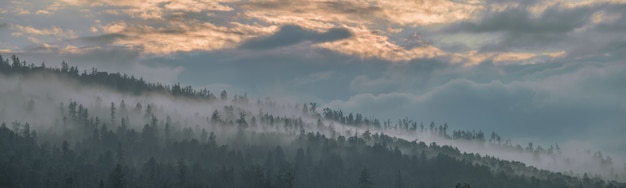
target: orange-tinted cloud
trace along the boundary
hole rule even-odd
[[[421,46],[410,49],[406,49],[396,44],[391,42],[387,36],[376,33],[364,28],[350,28],[354,35],[353,37],[343,40],[319,44],[318,47],[334,50],[344,54],[356,56],[363,58],[378,58],[390,61],[406,61],[417,58],[434,58],[440,56],[445,55],[445,52],[431,45]]]
[[[276,26],[265,27],[257,25],[246,25],[234,22],[227,26],[219,26],[209,23],[177,21],[169,21],[167,27],[160,28],[149,25],[131,25],[124,23],[116,23],[102,26],[103,31],[110,33],[117,33],[122,34],[126,37],[114,41],[115,45],[127,46],[132,48],[139,49],[148,54],[167,54],[177,52],[204,51],[208,51],[235,47],[243,41],[250,38],[264,34],[268,34],[276,30]]]
[[[309,44],[314,47],[327,49],[343,54],[367,58],[382,59],[388,61],[408,61],[421,58],[437,58],[472,65],[483,61],[528,63],[546,58],[557,58],[562,56],[548,54],[558,52],[566,55],[568,50],[557,47],[547,50],[533,50],[515,49],[502,52],[480,47],[488,42],[506,40],[496,36],[503,34],[495,30],[490,37],[475,35],[471,40],[474,45],[459,51],[448,51],[445,46],[438,46],[449,41],[444,33],[435,38],[427,34],[406,35],[420,29],[427,28],[435,33],[443,27],[460,23],[474,23],[480,21],[486,14],[516,8],[524,9],[529,18],[540,16],[550,9],[563,10],[594,6],[598,3],[620,4],[626,2],[622,0],[584,1],[570,1],[552,0],[535,3],[512,1],[498,1],[474,0],[463,1],[449,0],[402,0],[392,1],[370,0],[346,0],[342,1],[326,0],[252,0],[248,1],[232,0],[152,0],[140,1],[118,0],[57,0],[35,9],[29,7],[34,3],[20,2],[15,4],[11,11],[16,14],[34,14],[30,16],[48,16],[67,8],[79,9],[94,18],[95,25],[88,25],[78,34],[69,29],[56,26],[40,29],[30,26],[13,26],[13,36],[24,37],[34,42],[45,43],[49,41],[38,37],[45,36],[53,36],[61,39],[86,37],[80,35],[123,35],[124,37],[114,39],[111,44],[131,48],[147,54],[169,54],[178,52],[209,51],[238,47],[252,39],[276,35],[280,28],[286,25],[295,25],[304,29],[321,33],[333,28],[347,28],[354,34],[346,39]],[[620,19],[623,15],[607,12],[595,12],[589,20],[589,24],[576,28],[575,32],[582,32],[596,24],[608,24]],[[421,41],[407,46],[397,42],[416,36]]]
[[[121,0],[59,0],[67,5],[78,6],[98,7],[109,6],[114,7],[117,9],[109,13],[122,12],[129,15],[146,19],[161,19],[166,11],[179,11],[190,12],[213,11],[232,11],[233,9],[224,3],[233,2],[230,0],[147,0],[143,1]]]

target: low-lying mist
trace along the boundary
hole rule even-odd
[[[316,108],[318,104],[306,103],[284,103],[280,99],[260,98],[212,90],[217,96],[216,100],[194,99],[174,96],[170,94],[155,92],[138,94],[121,92],[95,84],[83,84],[72,78],[49,73],[19,75],[0,75],[0,121],[18,127],[28,123],[29,128],[36,131],[40,138],[47,139],[71,138],[64,129],[72,129],[66,125],[72,123],[71,116],[77,116],[86,112],[102,125],[113,129],[117,126],[127,126],[132,129],[140,130],[147,124],[156,124],[160,126],[170,126],[176,130],[192,129],[195,134],[207,131],[217,134],[219,143],[231,143],[238,134],[236,129],[222,128],[213,125],[217,121],[222,124],[246,125],[246,130],[256,132],[272,132],[287,135],[298,135],[301,131],[310,132],[318,132],[329,137],[348,136],[371,134],[384,134],[410,141],[453,146],[464,152],[490,156],[505,160],[518,161],[537,168],[579,176],[586,174],[591,177],[596,176],[611,180],[626,181],[626,165],[623,158],[591,151],[592,149],[570,144],[550,146],[535,146],[518,143],[513,143],[498,136],[498,140],[488,140],[490,134],[483,133],[483,140],[457,139],[429,128],[403,129],[391,122],[385,127],[378,127],[346,125],[336,121],[323,118],[321,110]],[[284,126],[273,126],[267,123],[269,116],[285,122],[273,122]],[[282,142],[290,142],[293,137],[285,136]],[[201,136],[181,134],[180,137],[190,136],[195,137]],[[261,143],[242,143],[252,145]]]

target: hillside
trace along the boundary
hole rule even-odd
[[[426,123],[405,119],[391,121],[325,108],[320,110],[317,103],[302,102],[295,104],[285,103],[279,99],[263,98],[250,99],[247,95],[233,95],[225,91],[196,90],[189,86],[149,83],[140,78],[114,73],[100,72],[94,69],[89,73],[63,63],[61,68],[30,65],[13,55],[11,62],[2,60],[0,64],[1,105],[0,114],[0,174],[0,187],[471,187],[626,187],[626,185],[613,180],[623,180],[624,169],[615,168],[612,159],[599,153],[590,153],[597,169],[589,174],[565,173],[545,170],[520,162],[472,152],[461,146],[495,148],[491,153],[511,153],[536,157],[537,161],[553,159],[557,163],[565,157],[558,145],[545,147],[529,145],[525,148],[495,133],[485,133],[480,130],[450,130],[448,124]]]

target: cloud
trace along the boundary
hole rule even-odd
[[[111,7],[123,13],[144,19],[162,19],[168,12],[175,11],[192,12],[215,11],[230,11],[234,10],[226,4],[233,1],[226,0],[178,0],[174,1],[170,0],[163,0],[133,1],[105,0],[61,0],[64,4],[75,6],[109,7]]]
[[[65,5],[59,1],[55,1],[44,9],[37,10],[35,13],[35,14],[40,15],[49,15],[55,13],[55,12],[60,10],[66,7],[65,6]]]
[[[31,46],[42,47],[46,48],[53,47],[63,46],[70,47],[66,50],[76,50],[75,46],[70,44],[63,44],[61,45],[53,43],[64,43],[63,41],[74,38],[77,36],[73,30],[69,29],[64,29],[58,26],[54,26],[47,28],[38,28],[31,26],[27,26],[16,24],[11,27],[14,31],[10,34],[14,39],[21,38],[25,38],[32,44],[27,47],[23,47],[19,50],[26,50],[29,48],[34,48]]]
[[[476,11],[481,9],[479,5],[473,4],[458,3],[450,1],[375,1],[371,2],[355,1],[343,1],[339,2],[327,1],[289,1],[278,0],[274,1],[254,1],[242,3],[240,7],[245,10],[242,14],[247,17],[267,23],[281,25],[297,25],[303,28],[321,32],[339,25],[349,30],[354,36],[341,41],[321,43],[316,46],[336,51],[343,54],[365,58],[381,59],[387,61],[407,61],[418,58],[432,58],[449,55],[434,46],[428,44],[424,39],[411,42],[403,41],[399,44],[391,40],[390,36],[403,30],[402,27],[414,27],[424,25],[448,23],[472,18]],[[413,39],[420,36],[416,34]]]
[[[124,48],[112,46],[94,46],[88,47],[66,46],[53,46],[47,45],[32,48],[24,51],[15,53],[21,59],[31,63],[45,62],[47,66],[51,67],[55,66],[60,67],[60,63],[64,61],[73,66],[77,66],[81,70],[85,70],[89,71],[92,68],[96,68],[100,71],[105,71],[113,73],[117,72],[144,78],[144,80],[152,82],[158,82],[168,84],[177,83],[178,76],[186,69],[179,65],[166,65],[152,62],[141,57],[142,52],[131,48]]]
[[[180,0],[178,1],[171,1],[166,3],[164,7],[169,10],[181,10],[191,12],[200,12],[209,10],[216,11],[230,11],[234,10],[233,8],[225,4],[230,1],[202,0]]]
[[[332,25],[327,23],[337,23],[349,25],[353,24],[362,25],[380,25],[394,24],[406,26],[412,26],[454,22],[459,20],[468,19],[472,17],[475,11],[481,10],[478,5],[465,3],[460,3],[453,1],[439,1],[435,0],[417,1],[404,0],[396,1],[359,1],[355,0],[341,1],[305,1],[299,0],[295,1],[277,0],[271,1],[254,1],[242,3],[243,8],[249,10],[244,13],[250,17],[258,18],[270,23],[291,24],[295,24],[299,21],[304,27],[311,28],[327,28]]]
[[[438,1],[373,1],[367,2],[354,0],[342,1],[290,1],[278,0],[264,1],[160,0],[151,0],[139,3],[132,1],[104,0],[89,1],[83,0],[59,0],[52,2],[32,3],[18,6],[40,14],[20,17],[40,17],[44,15],[57,19],[75,14],[84,14],[86,23],[70,25],[48,24],[30,24],[15,32],[15,36],[23,36],[36,45],[47,44],[61,46],[60,41],[34,33],[49,33],[59,29],[67,33],[74,32],[74,38],[85,38],[86,46],[82,46],[71,41],[72,45],[80,48],[95,45],[93,35],[100,36],[103,43],[142,51],[143,55],[168,55],[185,52],[212,51],[237,48],[252,50],[268,49],[307,42],[317,47],[364,59],[371,59],[395,62],[409,62],[415,59],[437,59],[471,65],[484,61],[504,62],[537,63],[545,59],[547,53],[554,53],[564,51],[568,55],[569,50],[556,47],[549,49],[526,49],[522,48],[508,51],[503,48],[497,48],[498,43],[483,44],[477,47],[456,47],[457,51],[449,51],[450,47],[438,41],[458,33],[440,32],[442,28],[454,28],[446,25],[456,25],[458,30],[474,27],[482,27],[480,20],[489,20],[489,15],[481,12],[496,13],[500,9],[517,10],[513,7],[532,7],[542,3],[532,3],[513,6],[514,2],[498,2],[505,8],[498,8],[485,2]],[[574,8],[583,9],[589,5],[559,9],[560,5],[549,4],[547,8],[519,8],[519,14],[535,14],[533,10],[564,12]],[[609,12],[604,16],[597,16],[599,21],[614,14]],[[549,21],[534,28],[551,27]],[[526,24],[519,27],[533,26],[531,16]],[[475,31],[469,33],[500,33],[505,31],[481,32]],[[498,51],[482,50],[491,48],[502,49]],[[508,18],[514,18],[516,14],[512,13]],[[562,19],[562,15],[554,19]]]
[[[444,30],[451,33],[457,33],[462,32],[479,34],[484,33],[496,34],[500,36],[495,42],[487,43],[480,48],[481,51],[507,51],[523,49],[528,50],[532,49],[539,50],[568,50],[574,47],[570,44],[581,42],[580,40],[590,38],[594,39],[603,37],[603,35],[594,31],[598,24],[604,22],[609,22],[606,15],[612,15],[612,20],[616,20],[626,6],[626,4],[622,4],[610,2],[600,2],[580,4],[570,3],[540,3],[519,4],[506,4],[502,6],[495,6],[489,9],[475,20],[467,20],[447,26]]]
[[[316,72],[309,75],[308,76],[299,78],[295,80],[296,84],[299,85],[305,85],[313,83],[327,80],[331,78],[333,73],[334,72],[328,71],[324,71],[326,72]]]
[[[304,28],[294,25],[288,25],[286,26],[282,26],[277,32],[270,36],[262,37],[248,40],[243,43],[239,48],[246,49],[269,49],[281,47],[296,44],[307,41],[314,43],[318,43],[335,41],[351,37],[352,35],[349,30],[341,28],[334,28],[322,33],[304,29]]]
[[[116,33],[112,34],[106,34],[95,36],[81,37],[76,40],[78,40],[83,41],[88,43],[103,44],[108,44],[112,43],[117,40],[121,40],[127,37],[127,36],[122,34]]]
[[[385,69],[387,64],[379,61],[355,58],[326,49],[312,46],[304,43],[284,48],[279,48],[267,50],[261,50],[227,49],[208,52],[184,53],[178,53],[161,58],[148,58],[146,62],[159,62],[174,66],[185,66],[185,71],[180,74],[180,83],[188,83],[197,86],[204,86],[212,84],[226,84],[244,88],[250,95],[265,96],[278,93],[284,96],[313,96],[308,98],[315,98],[314,103],[332,99],[348,97],[353,94],[348,87],[350,81],[355,75],[365,72],[370,72],[374,75],[377,71]]]
[[[177,52],[208,51],[227,48],[233,48],[244,40],[258,36],[263,34],[272,32],[276,27],[264,27],[257,25],[247,25],[236,23],[232,23],[227,26],[219,26],[211,23],[189,20],[170,20],[167,22],[160,22],[157,24],[137,24],[131,25],[123,22],[104,25],[102,28],[106,33],[115,34],[111,36],[126,36],[122,38],[115,38],[113,44],[123,46],[130,46],[134,48],[139,49],[148,54],[168,54]]]
[[[522,52],[481,52],[474,50],[464,53],[456,53],[450,54],[448,61],[455,63],[461,63],[467,66],[477,65],[481,63],[488,62],[492,62],[502,64],[509,64],[513,63],[520,64],[529,64],[549,62],[554,60],[560,58],[564,57],[567,53],[564,51],[550,51],[544,52],[540,51]]]
[[[225,89],[260,96],[293,96],[350,111],[355,111],[382,118],[409,118],[427,122],[434,120],[463,128],[478,128],[488,131],[494,130],[515,137],[535,137],[555,141],[569,137],[616,145],[621,139],[612,136],[600,137],[626,131],[617,125],[623,125],[624,103],[624,60],[626,52],[626,3],[617,0],[543,1],[488,0],[483,1],[431,0],[368,1],[240,0],[156,0],[138,1],[106,0],[34,0],[30,1],[0,1],[0,53],[7,54],[15,53],[23,59],[37,64],[43,61],[49,66],[58,66],[63,60],[79,67],[126,73],[165,83],[181,83],[218,90]],[[626,151],[622,142],[616,148]]]
[[[376,95],[370,94],[358,94],[345,101],[333,101],[327,105],[346,111],[360,112],[366,115],[375,114],[379,117],[401,118],[406,117],[424,122],[435,121],[441,123],[445,122],[460,129],[481,129],[485,131],[495,131],[505,135],[510,135],[516,137],[530,137],[537,139],[550,137],[552,141],[557,142],[573,137],[583,137],[584,139],[595,140],[598,145],[612,140],[599,139],[605,136],[614,139],[621,137],[606,130],[616,131],[621,130],[621,124],[625,119],[617,114],[626,112],[624,105],[609,104],[608,100],[603,104],[580,102],[576,103],[571,101],[566,102],[550,101],[546,104],[542,103],[554,96],[547,92],[523,85],[510,85],[499,82],[479,83],[466,80],[455,80],[431,92],[421,95],[402,92],[393,92]]]
[[[424,59],[433,58],[446,55],[446,52],[443,51],[436,47],[431,45],[415,47],[411,49],[407,49],[391,41],[388,36],[373,32],[366,28],[354,28],[350,27],[350,29],[355,36],[341,41],[336,41],[321,43],[316,46],[333,50],[345,54],[365,58],[382,59],[386,61],[408,61],[414,59]]]
[[[388,19],[400,24],[413,26],[446,23],[450,23],[473,18],[477,12],[481,11],[482,7],[478,4],[467,3],[456,1],[441,1],[435,0],[417,1],[404,0],[400,1],[381,1],[379,2],[385,11],[386,15]]]
[[[444,73],[455,69],[459,66],[435,59],[430,59],[426,60],[414,60],[408,63],[402,63],[392,64],[379,74],[372,74],[371,72],[354,76],[349,83],[349,89],[357,93],[369,93],[375,95],[392,92],[421,92],[415,89],[421,88],[426,89],[431,87],[429,82],[432,82],[432,78],[442,79]],[[448,80],[441,80],[445,83]]]
[[[515,65],[517,69],[506,70],[513,78],[504,77],[494,80],[496,74],[491,75],[484,73],[486,67],[482,68],[480,74],[488,76],[486,80],[471,75],[471,71],[464,71],[461,76],[431,74],[428,79],[444,79],[442,84],[437,84],[437,80],[428,81],[435,84],[425,83],[419,86],[429,88],[422,90],[398,89],[377,93],[359,93],[345,100],[334,100],[327,105],[348,111],[357,111],[366,115],[375,114],[381,117],[408,118],[428,122],[434,120],[438,122],[445,122],[463,129],[472,128],[500,132],[506,135],[514,135],[518,137],[550,138],[554,141],[562,141],[574,137],[591,140],[598,145],[603,145],[609,148],[617,146],[614,140],[622,137],[614,131],[624,131],[623,124],[626,120],[621,114],[626,113],[626,102],[618,96],[626,95],[626,91],[619,80],[624,80],[625,65],[617,62],[580,62],[571,64],[562,64],[555,66],[528,65],[526,69]],[[526,73],[518,74],[514,72],[525,69]],[[406,80],[402,83],[411,82],[414,80]]]
[[[521,7],[509,8],[489,14],[485,14],[478,22],[462,22],[456,25],[450,30],[476,32],[506,32],[519,34],[528,33],[532,34],[537,33],[566,33],[580,27],[589,21],[588,18],[592,12],[590,9],[586,8],[564,9],[557,6],[555,7],[550,7],[542,12],[540,17],[534,18],[528,9]]]
[[[48,36],[48,35],[52,36],[69,38],[73,38],[76,36],[73,30],[65,30],[59,27],[55,26],[55,27],[39,29],[36,28],[31,26],[15,25],[15,28],[20,31],[18,32],[20,33],[16,35],[21,35],[25,34],[29,35]]]
[[[623,25],[626,24],[626,10],[623,9],[624,6],[619,6],[617,7],[612,7],[613,11],[605,11],[597,12],[592,19],[593,19],[593,23],[596,24],[596,28],[599,30],[609,32],[621,32],[624,30],[626,30],[626,26]],[[617,9],[619,10],[614,10]]]

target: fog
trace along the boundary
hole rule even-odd
[[[99,121],[113,129],[116,125],[127,124],[132,129],[140,129],[155,119],[159,125],[171,125],[173,129],[182,130],[187,128],[198,134],[204,130],[217,133],[219,143],[231,143],[236,141],[237,130],[212,126],[211,120],[213,112],[217,111],[223,123],[236,124],[238,119],[243,117],[249,125],[246,129],[253,132],[272,132],[285,135],[275,139],[281,142],[290,142],[292,138],[288,135],[296,135],[303,130],[307,132],[319,132],[329,137],[360,135],[368,131],[373,134],[380,133],[411,141],[454,146],[462,152],[477,153],[484,156],[492,156],[503,160],[518,161],[538,168],[582,177],[586,173],[591,177],[597,176],[610,180],[626,181],[626,164],[623,158],[604,152],[600,154],[585,145],[583,141],[573,140],[559,145],[559,149],[551,153],[546,152],[524,151],[528,143],[516,143],[512,141],[508,146],[489,142],[465,141],[441,136],[428,131],[412,131],[351,126],[323,119],[319,110],[307,112],[302,111],[305,101],[284,101],[267,97],[259,97],[228,93],[228,100],[219,100],[220,91],[211,91],[219,98],[213,101],[177,97],[162,93],[144,93],[140,95],[115,91],[103,86],[82,84],[73,79],[48,73],[7,76],[0,74],[0,121],[9,124],[16,122],[27,123],[43,139],[70,138],[78,135],[58,135],[64,133],[63,129],[72,129],[64,124],[68,104],[75,102],[88,110],[90,116],[98,117]],[[304,125],[296,123],[292,128],[265,125],[259,120],[266,114],[275,117],[283,117],[302,121]],[[522,149],[516,149],[518,144]],[[546,149],[551,146],[541,146]],[[318,125],[320,118],[322,125]],[[484,130],[488,134],[491,130]]]
[[[562,145],[559,145],[559,151],[554,151],[554,154],[535,152],[530,152],[496,144],[469,141],[465,142],[443,138],[437,135],[424,134],[410,135],[403,133],[392,133],[386,132],[386,134],[409,140],[419,140],[427,143],[434,142],[440,145],[448,145],[457,147],[460,151],[470,153],[477,153],[486,156],[490,156],[505,160],[514,161],[518,161],[537,168],[566,174],[581,177],[586,173],[590,177],[598,176],[607,179],[622,181],[626,180],[626,161],[619,157],[610,153],[595,151],[585,145],[580,144],[580,142],[573,140]],[[528,146],[521,143],[515,143],[514,147],[518,146],[525,148]]]

